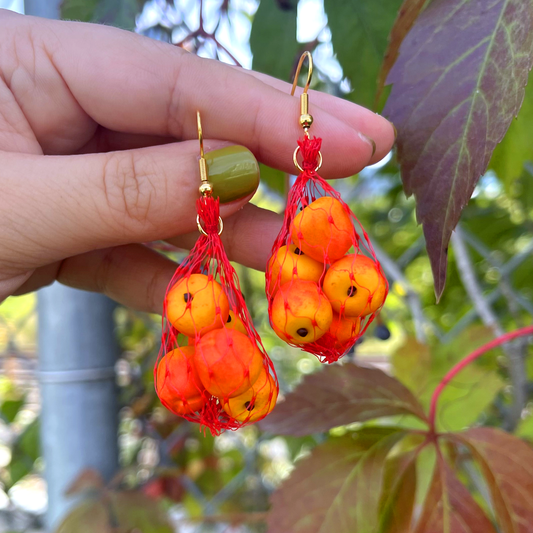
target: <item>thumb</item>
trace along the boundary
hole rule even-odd
[[[39,156],[0,152],[4,194],[0,197],[0,211],[4,222],[0,226],[0,264],[9,265],[12,275],[84,252],[128,243],[158,240],[189,232],[196,228],[196,201],[199,196],[198,141],[188,141],[160,146],[99,154],[64,156]],[[245,148],[220,141],[204,140],[210,180],[214,186],[214,194],[220,198],[222,219],[237,211],[251,198],[259,183],[259,168],[253,154]]]

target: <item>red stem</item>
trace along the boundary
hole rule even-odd
[[[514,331],[501,336],[480,347],[453,367],[444,377],[436,388],[432,396],[431,401],[429,415],[429,420],[431,431],[435,433],[435,423],[437,403],[439,397],[445,387],[460,371],[472,362],[488,351],[507,342],[516,338],[533,334],[533,326],[529,326]]]

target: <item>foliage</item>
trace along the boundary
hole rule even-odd
[[[147,496],[143,492],[132,490],[123,490],[107,487],[97,472],[89,470],[81,473],[68,492],[71,495],[87,494],[87,498],[67,516],[57,528],[57,533],[91,533],[96,531],[104,533],[126,533],[137,530],[147,533],[173,533],[173,529],[161,503]]]
[[[332,44],[338,60],[342,64],[344,76],[349,80],[352,90],[347,96],[352,100],[371,109],[374,104],[378,80],[378,75],[387,45],[387,39],[402,0],[375,0],[371,1],[349,0],[325,0],[324,5],[328,18],[328,22],[332,35]]]
[[[485,510],[493,502],[496,521],[503,532],[517,531],[533,520],[533,470],[523,467],[533,461],[533,449],[519,439],[499,430],[488,428],[476,428],[457,433],[436,433],[434,426],[422,431],[395,425],[376,426],[370,425],[354,429],[347,428],[344,436],[332,437],[314,449],[310,456],[300,462],[291,476],[272,497],[272,508],[268,521],[272,531],[290,531],[296,533],[340,532],[387,533],[410,525],[416,493],[416,464],[421,453],[427,446],[434,449],[437,459],[433,468],[432,478],[419,516],[412,527],[415,532],[496,532]],[[421,405],[397,382],[395,395],[386,384],[391,379],[379,370],[358,368],[349,364],[342,367],[329,367],[306,379],[262,425],[270,431],[285,434],[299,434],[316,430],[315,425],[302,415],[302,403],[338,406],[339,370],[343,370],[343,391],[358,390],[357,401],[364,405],[379,404],[377,416],[392,417],[404,409],[400,397],[409,397],[410,411],[425,421]],[[492,499],[479,505],[461,480],[465,461],[473,461],[480,469]],[[323,418],[320,430],[332,429],[339,424],[337,418]],[[355,411],[346,415],[346,422],[359,422],[366,419]],[[347,397],[344,408],[354,404]]]
[[[384,165],[334,183],[378,245],[392,289],[380,319],[392,332],[389,340],[378,340],[370,329],[355,354],[358,362],[385,353],[388,373],[350,363],[320,369],[314,359],[286,347],[269,329],[264,296],[264,278],[260,273],[239,269],[247,300],[265,345],[275,363],[285,399],[260,426],[215,439],[163,411],[154,394],[152,370],[159,332],[158,319],[120,309],[117,313],[117,331],[122,345],[121,480],[111,487],[85,479],[86,499],[64,522],[60,531],[109,528],[111,507],[123,529],[168,531],[164,506],[171,506],[198,523],[246,524],[249,531],[260,531],[264,521],[271,531],[391,533],[480,532],[527,533],[533,530],[532,458],[533,424],[533,368],[527,343],[519,345],[520,359],[511,360],[505,345],[457,374],[441,394],[434,426],[427,415],[434,390],[451,367],[494,336],[494,324],[481,321],[475,306],[484,301],[496,317],[497,327],[509,331],[532,321],[533,161],[531,134],[533,88],[526,84],[533,57],[533,2],[527,0],[323,0],[328,27],[307,43],[297,41],[298,9],[305,5],[295,0],[261,0],[251,23],[250,43],[254,68],[289,82],[302,49],[316,52],[314,87],[382,111],[398,128],[397,153]],[[131,29],[140,6],[135,0],[63,0],[63,18],[103,22]],[[215,44],[214,57],[233,58],[219,42],[219,27],[239,10],[236,0],[222,1],[213,33],[189,27],[180,17],[181,46],[206,55],[205,42]],[[10,465],[0,473],[6,488],[34,469],[37,453],[36,424],[19,428]],[[260,206],[282,211],[288,175],[262,166],[262,189],[254,201]],[[460,219],[472,269],[480,288],[473,303],[448,239]],[[523,417],[514,436],[494,427],[514,428],[508,414],[518,400],[510,378],[512,365],[526,377],[525,400],[517,406]],[[24,399],[16,395],[3,400],[0,411],[4,424],[16,425]],[[343,82],[333,80],[323,58],[330,46],[342,71]],[[170,41],[173,29],[166,20],[165,32]],[[431,271],[440,303],[435,305]],[[179,9],[162,1],[159,9]],[[0,346],[7,345],[0,326]],[[425,243],[416,221],[423,224]]]
[[[297,55],[300,46],[296,39],[297,1],[278,2],[277,0],[265,0],[260,3],[256,14],[250,37],[250,46],[254,57],[252,66],[253,70],[270,74],[280,79],[288,79],[292,71],[294,59]]]
[[[139,10],[144,2],[139,3],[139,0],[122,0],[118,1],[112,0],[64,0],[61,4],[61,18],[68,20],[78,20],[84,22],[96,22],[110,24],[121,28],[133,30],[135,24],[135,18]]]

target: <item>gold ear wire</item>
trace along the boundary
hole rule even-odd
[[[204,197],[208,197],[212,196],[213,188],[212,184],[208,181],[207,163],[204,155],[203,134],[200,113],[201,112],[197,111],[197,122],[198,136],[200,147],[200,155],[199,164],[201,183],[199,190],[200,194]],[[201,225],[200,216],[198,213],[196,220],[198,229],[203,235],[208,236],[208,234]],[[219,223],[218,232],[218,236],[222,233],[224,225],[220,216],[219,215],[218,225]]]
[[[199,165],[201,182],[202,182],[199,188],[199,191],[202,196],[210,196],[212,193],[212,184],[208,180],[207,165],[206,160],[204,156],[203,135],[200,113],[201,112],[197,111],[197,121],[198,135],[200,147],[200,154]]]
[[[309,133],[308,131],[312,124],[313,118],[308,111],[309,104],[308,95],[308,90],[312,79],[313,67],[312,55],[309,51],[305,51],[301,56],[297,67],[291,91],[291,96],[294,95],[298,80],[299,75],[306,56],[308,60],[308,73],[306,83],[303,92],[300,96],[300,110],[301,114],[299,120],[299,122],[303,129],[307,137],[309,137]]]

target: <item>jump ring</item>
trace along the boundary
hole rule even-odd
[[[296,167],[300,172],[304,172],[304,170],[299,163],[297,159],[297,156],[301,146],[297,146],[293,154],[293,160],[294,164]],[[323,160],[321,152],[319,150],[318,155],[318,161],[317,166],[314,171],[316,172],[317,171],[321,168]]]
[[[205,231],[200,222],[200,217],[198,214],[196,220],[197,221],[197,225],[198,229],[203,235],[208,236],[207,232]],[[221,235],[224,225],[223,226],[223,221],[219,215],[218,224],[219,228],[218,229],[218,235]]]

